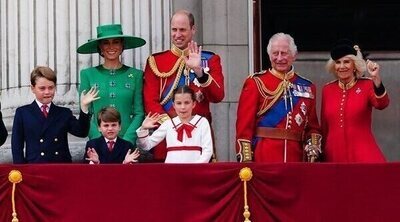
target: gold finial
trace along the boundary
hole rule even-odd
[[[241,180],[243,181],[247,181],[251,180],[252,176],[252,172],[250,168],[249,167],[245,167],[241,169],[239,175]]]
[[[240,179],[243,181],[244,189],[244,210],[243,215],[245,219],[244,222],[251,222],[250,219],[249,220],[251,213],[250,215],[249,207],[247,201],[247,181],[251,180],[252,176],[252,172],[250,168],[249,167],[245,167],[240,170],[239,175]]]
[[[16,184],[21,182],[22,180],[22,175],[20,171],[18,170],[11,170],[8,178],[11,183],[13,183],[12,192],[12,200],[11,198],[12,204],[12,211],[13,209],[12,218],[12,222],[19,222],[18,218],[17,217],[16,209],[15,204],[15,194]]]
[[[18,183],[22,181],[22,175],[20,171],[16,170],[11,170],[9,174],[9,178],[8,176],[10,182],[13,183]]]

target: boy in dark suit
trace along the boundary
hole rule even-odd
[[[48,67],[38,66],[31,73],[31,91],[35,96],[35,100],[31,104],[22,106],[17,108],[14,119],[11,142],[13,161],[16,164],[29,163],[70,163],[72,160],[68,144],[68,133],[78,137],[85,137],[88,135],[90,116],[88,112],[88,107],[91,102],[97,99],[98,91],[94,88],[90,89],[87,93],[82,92],[81,99],[81,109],[78,120],[69,108],[61,107],[56,105],[52,102],[55,94],[57,78],[55,72]]]
[[[101,132],[102,136],[88,141],[86,145],[84,159],[92,164],[107,163],[119,163],[128,164],[138,162],[144,162],[149,161],[153,158],[151,154],[142,150],[136,149],[134,145],[130,142],[119,137],[118,134],[121,129],[121,117],[119,112],[115,108],[111,107],[105,107],[99,111],[97,120],[98,126],[99,131]]]

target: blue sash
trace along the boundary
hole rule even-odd
[[[268,111],[264,113],[257,125],[257,127],[276,127],[287,115],[289,111],[291,111],[290,99],[288,97],[286,101],[287,103],[285,107],[285,101],[282,96],[275,103]],[[311,84],[309,81],[300,77],[297,77],[293,83],[293,84],[301,86],[310,86]],[[293,88],[289,88],[292,99],[293,106],[294,108],[299,101],[300,97],[294,95],[293,90],[294,92]],[[259,137],[254,136],[252,140],[252,147],[256,147],[256,145],[259,139]]]
[[[201,60],[201,64],[203,68],[208,67],[208,61],[214,54],[214,53],[207,51],[202,51]],[[162,94],[161,99],[160,101],[164,100],[164,99],[169,93],[172,89],[174,82],[174,81],[167,85],[166,87]],[[171,98],[163,105],[163,109],[166,111],[169,111],[173,106],[172,98]],[[181,86],[185,85],[186,81],[186,76],[182,73],[176,87],[177,88]],[[189,72],[189,82],[192,83],[196,77],[195,73]]]
[[[286,101],[287,103],[285,107],[285,101],[282,96],[281,96],[271,108],[265,113],[263,115],[258,123],[257,127],[276,127],[287,115],[289,111],[291,111],[290,107],[291,107],[289,98],[288,97]],[[310,82],[300,77],[297,77],[293,84],[303,86],[310,86]],[[299,101],[300,97],[294,95],[293,90],[293,88],[289,88],[292,99],[293,106],[294,108]],[[287,109],[285,108],[288,107]]]
[[[173,85],[174,82],[173,82],[167,86],[162,95],[162,100],[166,97],[171,90],[175,90],[173,89],[171,89]],[[172,98],[170,98],[163,106],[163,107],[165,111],[169,111],[172,107],[173,105]],[[181,86],[185,85],[186,79],[187,77],[182,73],[179,80],[177,84],[177,88]],[[195,78],[195,73],[189,72],[189,77],[188,75],[189,81],[189,82],[193,82]]]

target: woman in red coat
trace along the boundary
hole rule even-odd
[[[365,62],[357,46],[355,46],[348,40],[340,40],[334,47],[331,52],[331,57],[326,66],[327,70],[335,76],[336,80],[329,83],[324,86],[322,92],[321,117],[321,121],[324,151],[327,162],[385,162],[385,158],[378,146],[372,133],[371,126],[372,107],[381,110],[387,107],[389,103],[389,98],[380,78],[379,72],[380,68],[378,64],[369,60]],[[361,77],[366,70],[370,77]]]

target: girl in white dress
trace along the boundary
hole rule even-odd
[[[157,125],[157,121],[161,118],[158,113],[148,114],[143,122],[141,127],[136,130],[138,137],[137,146],[145,150],[150,150],[165,138],[166,140],[168,152],[166,158],[165,163],[208,163],[212,155],[213,146],[210,126],[207,119],[198,115],[192,115],[192,111],[196,104],[196,97],[194,91],[186,85],[173,90],[173,106],[177,115],[177,116],[162,123],[159,128],[149,135],[149,129],[155,128]]]

